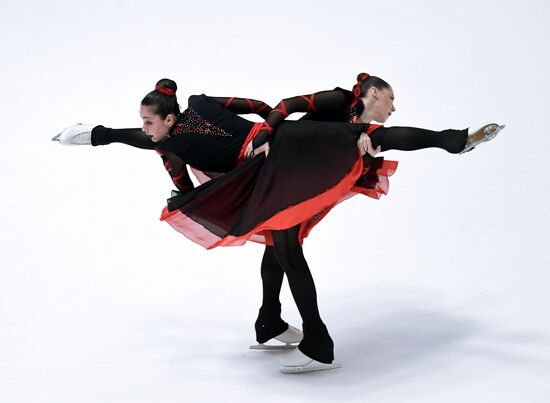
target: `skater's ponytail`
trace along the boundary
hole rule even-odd
[[[357,82],[354,86],[352,91],[356,98],[360,98],[365,96],[370,88],[374,87],[380,90],[390,88],[390,85],[385,81],[380,78],[375,76],[371,76],[366,73],[360,73],[357,77]]]
[[[177,101],[176,93],[177,89],[177,84],[172,80],[164,78],[158,81],[154,90],[148,93],[141,102],[142,105],[147,106],[151,106],[155,108],[155,114],[158,114],[163,120],[171,113],[177,116],[180,112],[180,107]]]

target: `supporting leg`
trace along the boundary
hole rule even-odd
[[[261,266],[261,272],[263,295],[262,305],[260,309],[258,317],[255,323],[256,339],[259,343],[264,343],[287,330],[289,325],[281,319],[281,306],[279,297],[284,275],[284,272],[276,258],[274,248],[270,246],[267,246],[264,253]]]
[[[276,258],[287,276],[290,288],[303,321],[303,333],[304,337],[298,348],[302,353],[311,358],[322,363],[331,363],[334,358],[333,350],[334,345],[326,327],[321,319],[318,308],[315,285],[298,239],[299,226],[290,229],[272,232]]]

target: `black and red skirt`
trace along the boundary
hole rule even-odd
[[[220,246],[236,246],[251,241],[272,245],[271,230],[281,230],[300,225],[299,238],[300,243],[309,233],[336,204],[359,193],[377,199],[388,191],[389,185],[388,179],[396,170],[398,162],[375,158],[362,158],[358,150],[357,141],[361,133],[366,130],[369,134],[380,126],[341,123],[319,122],[303,120],[282,122],[270,146],[268,158],[263,154],[244,162],[231,171],[206,182],[191,190],[169,199],[167,207],[162,211],[161,219],[191,240],[208,249]],[[260,126],[256,125],[243,146],[243,150]]]

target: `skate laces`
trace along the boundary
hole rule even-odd
[[[73,138],[73,143],[80,145],[87,145],[91,144],[91,131],[87,131],[79,133]]]
[[[290,325],[289,325],[287,329],[281,334],[273,338],[281,342],[289,344],[292,343],[298,343],[302,340],[303,336],[302,331]]]
[[[92,128],[82,124],[78,124],[74,126],[75,133],[69,139],[70,143],[77,145],[91,145],[91,136]]]
[[[287,331],[289,335],[295,335],[297,336],[302,334],[302,332],[298,329],[290,325],[289,326],[287,330]]]

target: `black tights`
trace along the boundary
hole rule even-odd
[[[305,354],[321,362],[330,363],[333,359],[333,343],[325,326],[320,317],[317,304],[317,297],[314,282],[298,240],[299,226],[286,230],[272,231],[274,247],[266,246],[261,267],[261,274],[263,286],[263,299],[258,318],[255,325],[257,341],[262,343],[282,333],[288,328],[288,324],[281,319],[281,308],[279,296],[284,274],[286,273],[291,291],[303,320],[304,338],[298,348]],[[410,151],[433,147],[441,148],[451,153],[457,153],[464,148],[467,136],[467,130],[446,130],[438,132],[423,129],[404,127],[395,127],[387,128],[381,127],[372,133],[371,137],[374,148],[381,146],[383,151],[394,150]]]
[[[419,128],[407,127],[380,127],[373,132],[371,137],[374,148],[381,144],[383,151],[393,150],[410,151],[434,147],[443,149],[451,153],[457,153],[463,150],[466,143],[467,134],[467,130],[455,130],[451,129],[440,131],[433,131]],[[112,129],[101,126],[97,126],[92,131],[92,146],[104,145],[116,142],[127,144],[138,148],[149,149],[155,149],[155,143],[139,129]]]
[[[275,255],[275,249],[271,246],[266,246],[261,265],[261,273],[263,292],[263,296],[262,305],[255,325],[256,335],[256,339],[259,343],[263,343],[280,334],[287,330],[288,324],[281,319],[281,306],[279,297],[284,275],[284,272]]]
[[[449,129],[441,131],[433,131],[419,128],[407,127],[380,127],[372,132],[371,137],[374,148],[381,146],[383,151],[395,150],[406,151],[413,151],[432,147],[444,149],[450,153],[458,153],[464,149],[467,137],[467,129],[463,130],[459,130]]]
[[[328,363],[333,362],[333,342],[319,314],[315,285],[301,246],[298,239],[299,226],[297,226],[286,230],[272,231],[274,247],[266,247],[262,263],[263,301],[255,327],[258,341],[264,342],[286,330],[289,326],[280,318],[280,308],[279,295],[284,273],[286,273],[290,289],[302,319],[304,337],[298,348],[309,357],[321,362]]]

